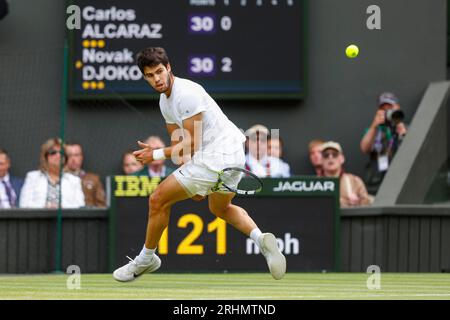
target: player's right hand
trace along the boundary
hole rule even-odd
[[[146,144],[140,141],[138,141],[138,145],[142,148],[141,149],[133,152],[133,154],[138,162],[142,163],[143,164],[147,164],[153,161],[153,151],[148,144]]]
[[[137,142],[140,147],[144,149],[144,148],[148,148],[151,149],[149,144],[146,144],[140,141]]]

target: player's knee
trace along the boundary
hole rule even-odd
[[[164,211],[166,205],[161,194],[161,193],[157,190],[150,195],[149,204],[151,211],[150,209],[151,214],[152,212],[155,213]]]

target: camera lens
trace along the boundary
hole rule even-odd
[[[404,115],[403,111],[399,110],[386,110],[386,121],[396,124],[400,122],[404,119]]]

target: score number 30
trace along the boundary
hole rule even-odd
[[[189,16],[189,33],[194,34],[211,34],[215,33],[216,29],[216,16],[213,14],[194,14]],[[223,31],[227,31],[231,30],[232,26],[232,19],[228,16],[224,16],[220,18],[220,26]]]
[[[204,246],[199,244],[193,244],[201,235],[203,231],[204,225],[202,218],[195,214],[190,213],[180,217],[177,224],[178,228],[185,228],[192,223],[193,227],[191,232],[181,241],[176,250],[176,254],[183,255],[200,255],[204,253]],[[217,218],[208,224],[207,225],[207,233],[216,233],[216,254],[222,255],[226,254],[226,223],[223,219]],[[166,228],[163,233],[158,245],[158,254],[164,255],[169,253],[168,238],[168,228]]]

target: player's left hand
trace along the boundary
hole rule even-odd
[[[147,164],[153,161],[153,151],[151,147],[147,144],[144,143],[140,141],[138,141],[138,145],[142,148],[141,149],[133,152],[133,154],[138,162],[142,163],[143,164]]]

